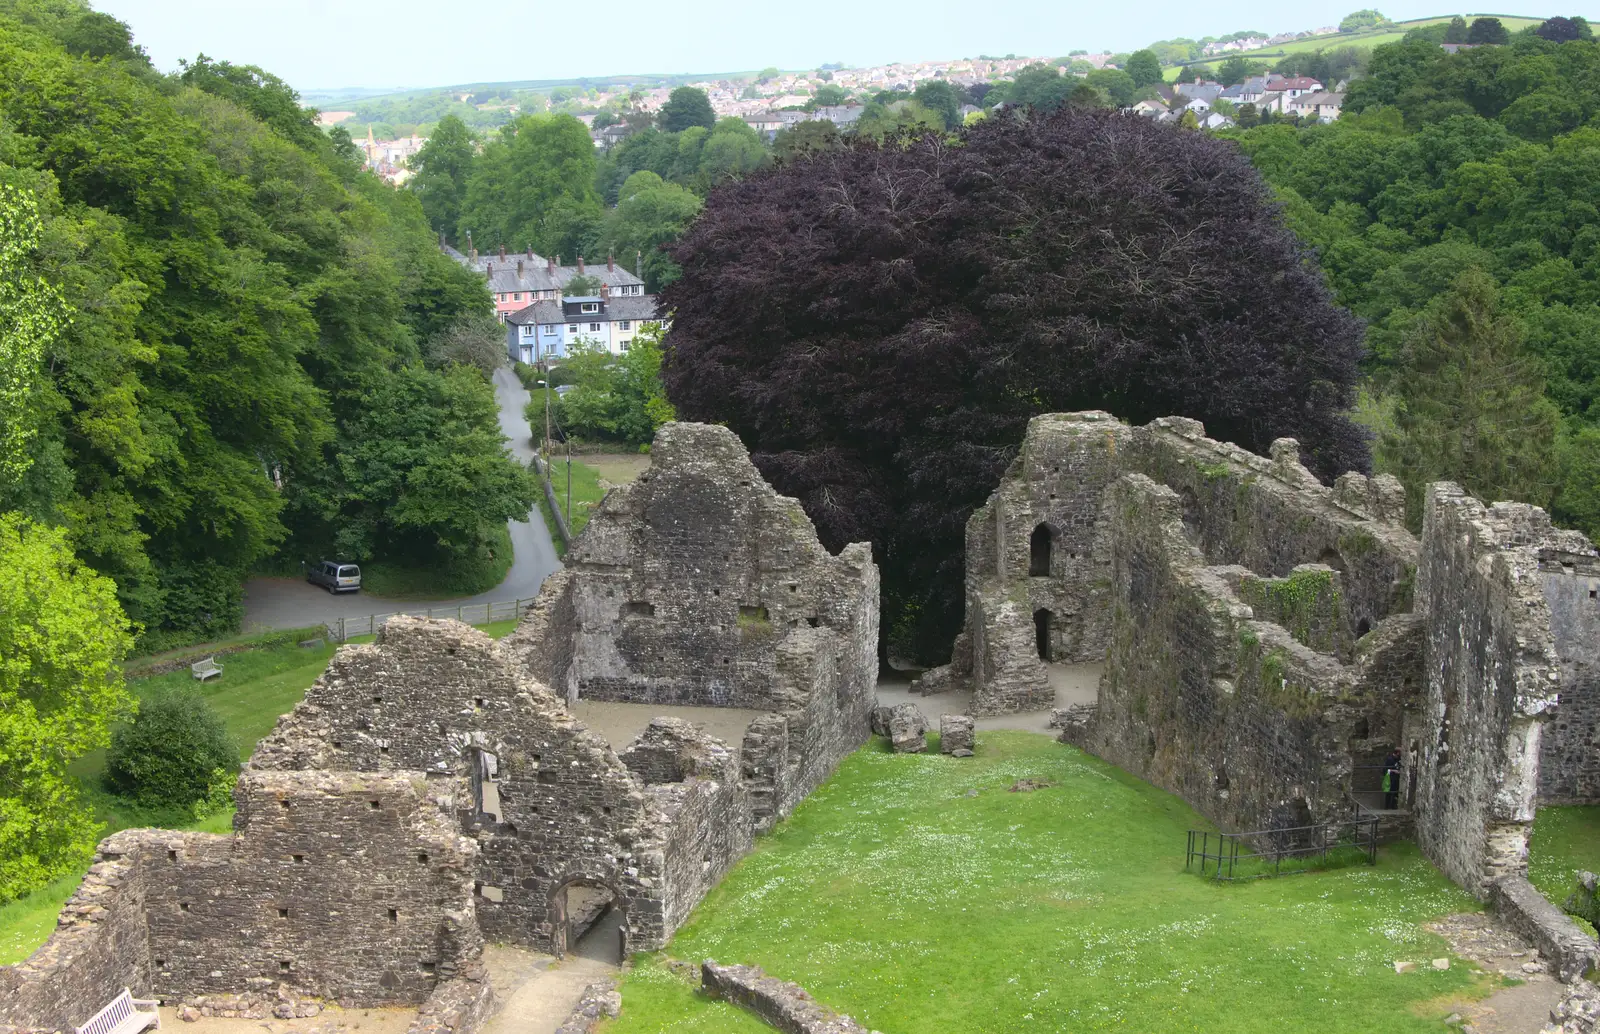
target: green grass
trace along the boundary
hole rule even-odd
[[[605,491],[601,486],[599,472],[593,467],[574,458],[571,463],[571,505],[568,507],[568,492],[567,461],[564,455],[556,454],[549,463],[553,486],[558,505],[565,514],[570,513],[569,528],[574,540],[588,522],[590,511],[604,497]]]
[[[493,589],[504,580],[513,562],[513,548],[506,525],[497,525],[487,532],[488,541],[475,555],[464,557],[455,555],[414,566],[403,566],[382,562],[362,564],[362,591],[372,596],[396,600],[419,599],[476,595]]]
[[[1600,872],[1600,806],[1543,807],[1538,811],[1529,846],[1529,879],[1545,897],[1560,907],[1577,887],[1576,873],[1581,870]]]
[[[1395,959],[1422,960],[1448,954],[1443,941],[1419,928],[1427,918],[1480,908],[1406,844],[1382,851],[1378,865],[1224,885],[1183,873],[1185,830],[1207,825],[1180,800],[1069,747],[1032,733],[982,733],[977,758],[887,754],[878,743],[857,752],[703,902],[665,950],[673,958],[758,964],[875,1029],[903,1034],[1020,1031],[1230,1032],[1337,1031],[1344,1034],[1441,1030],[1435,998],[1483,993],[1484,983],[1462,966],[1395,974]],[[704,998],[655,956],[645,956],[623,985],[624,1011],[605,1034],[672,1031],[755,1032],[760,1026]],[[1054,784],[1032,793],[1008,793],[1015,779],[1032,776]]]
[[[159,688],[194,685],[214,707],[239,745],[241,761],[247,759],[258,741],[271,731],[280,715],[291,710],[326,667],[336,649],[330,644],[316,650],[282,645],[236,653],[220,659],[224,675],[196,684],[187,668],[169,674],[129,679],[129,687],[140,696]],[[231,830],[233,812],[231,808],[197,821],[184,809],[146,807],[108,792],[103,786],[105,751],[95,751],[75,761],[68,770],[77,779],[82,797],[103,827],[102,837],[126,828],[149,827],[224,833]],[[42,944],[54,927],[56,914],[82,878],[74,874],[0,907],[0,966],[21,960]],[[499,639],[514,630],[517,621],[507,620],[479,626],[486,634]],[[365,635],[351,642],[371,641]]]

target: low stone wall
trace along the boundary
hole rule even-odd
[[[406,1034],[476,1034],[494,1013],[497,1001],[482,961],[475,960],[462,968],[457,976],[441,983],[420,1007]]]
[[[0,1030],[65,1030],[85,1023],[126,986],[138,997],[148,997],[151,984],[151,962],[145,927],[145,887],[135,860],[102,851],[101,860],[93,866],[60,914],[56,930],[47,943],[25,961],[0,968]]]
[[[711,959],[702,964],[702,984],[705,992],[747,1009],[775,1028],[788,1034],[868,1034],[867,1030],[848,1016],[837,1013],[815,1001],[804,989],[795,984],[770,977],[758,967],[738,965],[723,966]]]
[[[590,1034],[603,1019],[616,1017],[620,1013],[622,1001],[613,981],[604,981],[587,985],[568,1019],[556,1030],[555,1034]],[[414,1031],[409,1034],[418,1034]]]
[[[1521,875],[1502,877],[1491,886],[1490,903],[1495,911],[1510,928],[1536,946],[1550,961],[1553,972],[1564,982],[1573,982],[1600,964],[1600,945],[1580,929],[1573,920],[1545,898]]]

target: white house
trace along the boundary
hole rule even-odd
[[[623,354],[645,323],[659,321],[657,298],[651,295],[614,297],[603,293],[595,296],[580,296],[537,301],[507,317],[507,353],[511,359],[530,364],[567,355],[579,341],[602,347],[613,354]]]

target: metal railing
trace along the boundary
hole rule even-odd
[[[535,602],[534,598],[519,598],[512,601],[503,601],[436,606],[400,610],[354,618],[339,617],[326,623],[329,638],[334,641],[344,641],[354,636],[375,634],[389,619],[400,616],[439,618],[450,618],[470,624],[485,624],[498,621],[520,619]]]
[[[1346,821],[1239,833],[1218,833],[1200,830],[1188,830],[1186,872],[1197,869],[1200,875],[1226,881],[1279,876],[1328,867],[1331,857],[1347,851],[1354,857],[1364,857],[1366,864],[1375,865],[1379,819],[1362,817]]]

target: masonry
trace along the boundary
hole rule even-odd
[[[622,911],[626,950],[658,949],[763,830],[789,811],[867,737],[876,671],[878,576],[864,543],[830,556],[797,503],[766,486],[735,437],[724,428],[671,423],[657,435],[650,474],[607,498],[516,632],[500,643],[460,623],[396,617],[371,644],[344,646],[300,703],[257,748],[236,789],[237,816],[232,836],[132,829],[109,839],[51,941],[25,963],[0,968],[0,1029],[80,1025],[123,987],[169,1000],[285,984],[297,993],[370,1005],[444,1000],[486,937],[561,953],[581,928],[570,891]],[[585,697],[672,706],[733,705],[760,711],[738,744],[723,743],[682,718],[656,717],[632,743],[615,747],[574,718],[568,703]]]
[[[1420,846],[1448,875],[1487,900],[1500,881],[1524,877],[1528,834],[1539,802],[1595,802],[1600,768],[1600,558],[1582,535],[1554,530],[1542,510],[1519,504],[1483,505],[1451,485],[1431,486],[1421,539],[1405,530],[1403,491],[1394,478],[1347,474],[1325,487],[1300,464],[1298,443],[1280,438],[1267,458],[1206,438],[1199,422],[1173,417],[1132,428],[1099,411],[1036,417],[1000,486],[968,524],[967,619],[944,682],[970,685],[978,714],[1047,707],[1046,666],[1055,661],[1104,661],[1097,708],[1068,734],[1083,747],[1181,796],[1225,828],[1242,831],[1301,826],[1377,814],[1391,833],[1414,829]],[[1391,799],[1380,790],[1384,757],[1400,753],[1405,777]]]

